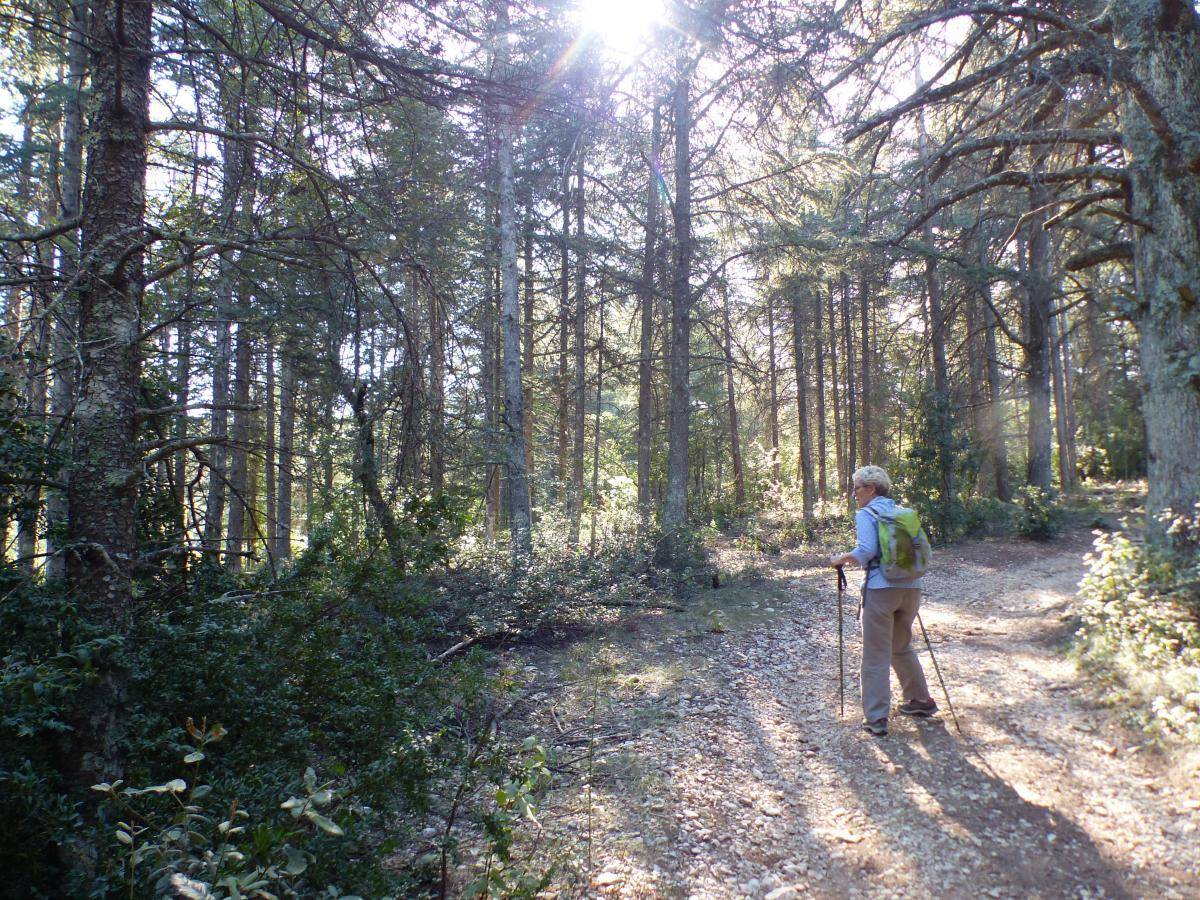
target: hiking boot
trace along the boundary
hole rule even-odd
[[[905,715],[922,718],[927,718],[932,716],[939,710],[936,702],[931,699],[925,700],[910,700],[899,707],[900,712]]]
[[[888,734],[887,721],[886,717],[878,720],[864,722],[862,728],[878,738]]]

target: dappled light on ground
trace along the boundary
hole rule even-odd
[[[552,708],[521,726],[579,736],[569,777],[545,799],[540,840],[566,854],[559,885],[573,893],[618,897],[974,896],[995,897],[1186,897],[1200,892],[1197,785],[1173,782],[1162,761],[1090,698],[1062,644],[1071,632],[1069,607],[1088,544],[1079,536],[1043,547],[1017,541],[991,541],[941,553],[923,615],[965,733],[956,734],[923,645],[920,654],[943,714],[930,722],[893,717],[888,738],[874,739],[858,729],[856,593],[846,595],[846,717],[838,721],[836,599],[830,574],[794,556],[755,561],[763,577],[708,594],[692,613],[662,615],[634,630],[566,650],[574,680]],[[565,656],[560,650],[539,661],[540,671],[552,672]]]

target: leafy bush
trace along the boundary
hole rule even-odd
[[[981,536],[1009,534],[1015,530],[1022,511],[1019,506],[991,497],[972,497],[964,503],[963,529],[966,535]]]
[[[1089,562],[1089,571],[1081,583],[1082,625],[1078,632],[1084,662],[1106,682],[1111,700],[1127,703],[1148,733],[1200,742],[1200,555],[1193,550],[1200,541],[1200,505],[1188,516],[1168,516],[1170,535],[1193,551],[1185,554],[1140,543],[1125,532],[1097,535]]]
[[[1034,540],[1045,541],[1061,535],[1065,522],[1065,513],[1057,501],[1057,496],[1052,492],[1045,491],[1033,486],[1027,486],[1018,491],[1018,506],[1020,511],[1017,517],[1017,530],[1021,535]]]
[[[469,758],[466,747],[476,741],[493,693],[504,688],[486,672],[479,653],[437,662],[431,650],[446,640],[427,581],[402,578],[385,562],[359,548],[335,544],[327,531],[275,582],[264,573],[235,577],[211,567],[191,572],[186,594],[173,582],[143,584],[135,628],[122,640],[87,630],[71,600],[7,572],[0,620],[11,639],[0,681],[5,712],[0,724],[0,817],[13,824],[0,848],[0,867],[19,878],[23,895],[58,896],[128,892],[128,847],[103,823],[89,837],[83,833],[79,811],[84,801],[58,771],[74,698],[96,674],[94,660],[104,652],[129,675],[122,743],[127,785],[168,785],[179,776],[179,756],[196,752],[186,719],[221,723],[234,737],[205,749],[209,799],[187,798],[206,818],[234,807],[250,816],[251,827],[226,842],[247,861],[238,878],[288,862],[286,847],[301,848],[279,805],[296,786],[296,774],[310,767],[337,777],[343,802],[335,819],[345,838],[315,833],[303,848],[305,868],[287,875],[289,886],[310,897],[333,883],[369,896],[414,893],[424,876],[416,870],[381,865],[397,847],[409,846],[420,818],[432,809],[439,785],[492,777],[477,767],[499,765],[494,757]],[[174,869],[195,881],[197,860],[174,840],[176,821],[130,834],[137,846],[154,845],[140,863]],[[54,847],[81,836],[101,851],[93,884],[64,887]],[[167,797],[114,785],[108,799],[184,801],[184,795]],[[154,893],[151,880],[135,881],[140,896]],[[200,829],[211,847],[217,836]]]

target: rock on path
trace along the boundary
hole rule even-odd
[[[572,774],[544,800],[537,846],[565,860],[558,886],[567,895],[638,897],[1163,897],[1200,897],[1200,786],[1169,769],[1097,704],[1063,649],[1072,599],[1089,543],[1079,535],[1047,546],[1012,540],[972,543],[939,554],[937,572],[928,579],[923,616],[965,733],[956,735],[923,646],[920,654],[943,714],[924,723],[893,715],[891,735],[877,740],[858,729],[856,593],[846,601],[846,720],[838,721],[835,594],[830,573],[785,555],[751,588],[709,594],[705,603],[727,603],[728,630],[714,634],[711,616],[663,616],[627,635],[577,646],[534,661],[539,677],[571,677],[572,689],[522,723],[545,736]]]

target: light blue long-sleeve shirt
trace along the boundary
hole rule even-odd
[[[851,554],[860,565],[868,570],[864,586],[873,589],[882,589],[895,587],[910,588],[922,588],[921,578],[900,582],[889,582],[883,575],[879,567],[880,546],[876,519],[872,516],[868,509],[880,514],[889,514],[897,507],[893,499],[886,497],[874,497],[867,506],[858,510],[855,515],[856,535],[857,543]]]

